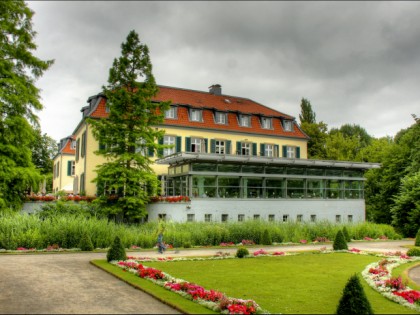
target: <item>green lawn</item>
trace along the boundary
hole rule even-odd
[[[220,291],[231,297],[255,300],[261,307],[272,313],[329,314],[334,313],[344,287],[349,277],[355,273],[360,273],[370,263],[381,260],[379,257],[349,254],[345,253],[323,254],[308,254],[280,257],[262,257],[255,259],[238,259],[195,261],[161,262],[148,262],[144,265],[157,268],[174,276],[200,285],[207,289],[212,289]],[[361,282],[375,313],[386,314],[416,314],[418,313],[385,298],[368,286],[360,276]]]

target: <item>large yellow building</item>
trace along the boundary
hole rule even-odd
[[[163,158],[156,160],[157,156],[149,155],[155,162],[153,168],[162,184],[161,194],[168,196],[189,196],[189,203],[165,203],[149,204],[147,208],[149,221],[162,218],[178,221],[242,221],[248,218],[282,221],[294,220],[303,221],[329,220],[335,222],[359,222],[365,220],[365,208],[363,187],[365,170],[379,167],[379,164],[313,160],[307,160],[307,143],[309,139],[300,128],[293,117],[246,98],[223,94],[220,85],[212,85],[208,92],[161,86],[153,102],[171,101],[170,109],[165,112],[164,123],[154,127],[166,131],[162,143],[173,147],[163,150]],[[87,123],[87,118],[106,119],[108,115],[107,103],[103,93],[88,98],[88,105],[82,108],[82,119],[72,134],[70,146],[74,147],[74,168],[66,173],[62,170],[55,174],[54,183],[55,192],[62,189],[62,177],[70,172],[73,180],[73,193],[92,196],[107,193],[99,190],[93,181],[96,176],[95,167],[105,162],[104,157],[94,154],[100,145],[93,136],[92,126]],[[69,160],[64,161],[58,154],[54,162],[58,169],[70,164]]]

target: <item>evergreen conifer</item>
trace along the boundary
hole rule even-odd
[[[125,250],[123,246],[122,245],[120,238],[117,236],[116,236],[112,245],[109,249],[107,253],[107,261],[109,262],[115,260],[126,260],[127,258]]]
[[[415,244],[415,246],[420,246],[420,229],[419,229],[416,235]]]
[[[337,308],[336,314],[343,314],[347,315],[358,314],[373,314],[373,311],[364,291],[359,279],[355,273],[348,281],[345,287]]]
[[[261,240],[261,244],[264,245],[272,245],[272,239],[270,234],[268,230],[269,229],[265,229],[262,235]]]
[[[339,230],[336,235],[335,240],[334,238],[333,249],[336,250],[347,250],[348,248],[347,243],[344,236],[342,231],[340,230]]]
[[[88,233],[86,231],[82,236],[79,244],[79,248],[83,251],[93,251],[94,247],[90,237]]]
[[[352,241],[351,240],[350,236],[346,227],[345,228],[344,226],[342,231],[346,241],[348,242]]]

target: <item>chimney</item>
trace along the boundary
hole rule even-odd
[[[209,87],[209,93],[215,95],[221,95],[222,93],[221,85],[219,84],[215,84]]]

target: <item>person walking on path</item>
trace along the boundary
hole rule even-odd
[[[158,223],[158,227],[157,231],[158,237],[157,241],[158,243],[158,252],[162,254],[166,249],[166,247],[163,241],[163,234],[165,230],[165,224],[163,220],[159,220]]]

